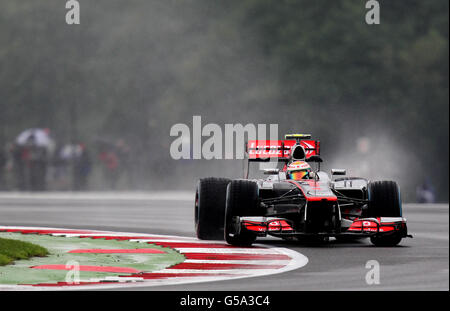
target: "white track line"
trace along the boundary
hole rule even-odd
[[[150,236],[147,240],[147,238],[143,239],[131,239],[128,241],[137,242],[143,242],[141,243],[151,242],[158,243],[156,242],[163,243],[188,243],[207,244],[213,244],[218,245],[216,244],[224,245],[228,245],[224,242],[220,241],[210,241],[191,239],[192,240],[184,239],[166,239],[150,238]]]
[[[230,264],[251,265],[284,265],[288,263],[291,259],[285,259],[263,260],[209,260],[191,259],[187,259],[182,263],[204,263],[225,264]]]
[[[220,269],[210,270],[188,269],[163,269],[165,270],[156,271],[152,273],[164,273],[181,274],[200,273],[205,275],[205,276],[209,275],[210,281],[221,277],[219,276],[215,276],[215,274],[228,274],[238,276],[246,275],[251,276],[267,274],[273,274],[271,273],[266,273],[271,269],[250,269],[243,271],[244,269],[239,270],[237,269]]]
[[[279,248],[262,248],[258,249],[246,248],[185,248],[175,247],[176,250],[181,253],[209,253],[213,254],[218,253],[218,254],[222,253],[227,254],[235,253],[238,254],[263,254],[261,255],[268,254],[279,254]]]

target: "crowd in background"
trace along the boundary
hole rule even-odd
[[[64,191],[68,190],[79,191],[91,190],[95,188],[89,182],[96,167],[100,174],[102,190],[115,190],[119,181],[123,175],[130,176],[130,148],[124,140],[120,138],[116,141],[98,140],[89,147],[84,143],[80,142],[74,143],[66,143],[56,142],[52,139],[39,139],[42,129],[30,129],[25,139],[20,140],[20,135],[14,142],[0,145],[0,191]],[[49,134],[49,130],[43,130]]]

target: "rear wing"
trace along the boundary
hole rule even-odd
[[[263,162],[272,160],[276,159],[279,161],[289,161],[291,153],[291,150],[294,145],[299,144],[303,147],[307,159],[312,156],[316,155],[320,156],[320,141],[316,140],[307,139],[299,140],[301,139],[294,140],[288,139],[286,140],[249,140],[246,145],[246,156],[250,162]]]

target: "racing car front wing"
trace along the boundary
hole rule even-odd
[[[387,235],[395,234],[399,233],[403,237],[413,237],[407,233],[406,219],[402,217],[389,217],[367,218],[358,218],[353,221],[349,227],[341,227],[340,232],[326,232],[308,233],[296,231],[294,225],[291,220],[283,218],[273,217],[242,217],[236,216],[233,220],[236,225],[235,228],[240,231],[248,231],[261,237],[269,235],[277,237],[302,236],[322,236],[327,237],[344,236],[365,237]]]

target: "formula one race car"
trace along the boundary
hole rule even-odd
[[[370,181],[357,177],[338,177],[346,174],[346,170],[332,169],[330,178],[328,174],[320,170],[320,142],[310,139],[312,135],[296,134],[285,135],[285,140],[272,141],[260,140],[250,140],[246,146],[246,165],[243,179],[205,178],[199,180],[196,191],[195,204],[195,222],[196,232],[199,239],[210,240],[225,239],[230,245],[249,246],[259,237],[269,235],[286,239],[309,240],[326,240],[330,237],[347,241],[368,237],[375,246],[395,246],[405,237],[411,237],[407,231],[406,219],[402,217],[402,205],[399,187],[394,181]],[[263,173],[269,176],[264,179],[248,179],[250,162],[262,162],[271,160],[283,164],[283,168],[267,169]],[[316,170],[312,169],[309,163],[316,163]]]

